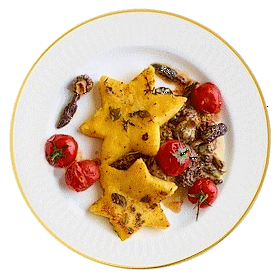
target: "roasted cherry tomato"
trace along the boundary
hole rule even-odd
[[[68,135],[61,134],[58,134],[54,135],[48,139],[45,145],[45,155],[48,162],[53,166],[62,168],[68,166],[72,163],[73,163],[76,158],[77,155],[78,145],[74,138],[72,136]]]
[[[216,114],[216,113],[220,112],[222,102],[221,93],[218,87],[213,84],[209,82],[208,82],[201,85],[194,90],[191,97],[191,102],[194,108],[198,111],[204,113]]]
[[[191,161],[190,156],[189,147],[178,141],[174,139],[170,140],[169,140],[162,145],[159,150],[157,156],[157,160],[161,169],[166,175],[173,176],[177,176],[183,173]]]
[[[81,161],[75,162],[72,165],[67,168],[65,175],[65,180],[67,185],[72,189],[78,192],[83,191],[87,189],[100,178],[100,173],[99,166],[97,166],[101,163],[97,160],[85,160]]]
[[[197,213],[196,218],[198,218],[199,210],[200,208],[204,208],[212,205],[216,198],[217,198],[218,190],[217,186],[215,184],[211,179],[207,178],[203,178],[196,180],[194,184],[188,189],[188,199],[191,203],[196,204],[197,209]]]

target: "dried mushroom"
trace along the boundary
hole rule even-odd
[[[77,103],[80,98],[80,96],[85,94],[92,90],[93,86],[93,81],[86,75],[81,75],[76,78],[72,83],[72,89],[74,93],[74,95],[71,100],[68,104],[64,109],[60,117],[56,127],[61,128],[65,126],[70,122],[74,115],[76,111],[78,106]]]
[[[152,65],[154,68],[156,73],[166,80],[178,83],[184,85],[186,84],[186,82],[185,78],[178,73],[178,71],[168,66],[156,63],[152,64]]]
[[[186,142],[186,143],[190,142],[194,140],[196,136],[196,126],[192,125],[192,124],[190,121],[186,120],[187,121],[183,121],[178,124],[175,129],[176,134],[180,140]]]
[[[210,125],[206,124],[201,126],[200,129],[199,134],[200,132],[200,137],[204,142],[209,143],[213,141],[217,138],[224,135],[227,131],[227,127],[226,125],[222,123],[217,123],[219,124]]]
[[[89,77],[88,75],[81,75],[77,77],[72,83],[73,92],[80,95],[85,94],[92,90],[93,86],[93,82]]]
[[[173,94],[172,90],[168,88],[164,87],[159,87],[155,89],[154,94]]]

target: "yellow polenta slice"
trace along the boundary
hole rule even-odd
[[[92,137],[98,137],[104,139],[102,146],[101,156],[101,160],[110,164],[130,151],[135,150],[151,156],[155,155],[158,151],[160,144],[160,127],[178,112],[186,100],[186,98],[172,95],[167,95],[155,94],[155,75],[154,68],[150,66],[133,79],[129,84],[104,76],[100,78],[99,86],[102,103],[102,107],[88,120],[80,127],[82,133]]]
[[[89,210],[96,214],[109,218],[111,223],[122,241],[129,237],[140,228],[144,226],[149,226],[157,228],[165,228],[170,225],[160,205],[160,201],[173,194],[177,187],[173,182],[165,181],[151,175],[142,159],[138,159],[129,169],[125,171],[116,169],[110,166],[105,163],[101,164],[101,177],[100,181],[104,192],[103,196],[92,205]]]

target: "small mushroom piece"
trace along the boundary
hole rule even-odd
[[[217,138],[226,134],[227,130],[228,130],[226,125],[223,123],[220,123],[212,125],[207,125],[207,124],[200,127],[200,136],[202,140],[206,143],[208,143],[212,142]]]
[[[181,141],[188,143],[194,140],[196,136],[196,126],[194,126],[191,122],[187,121],[182,121],[177,125],[175,129],[176,133]]]
[[[166,65],[158,64],[159,63],[155,63],[151,65],[154,67],[156,74],[160,75],[161,77],[170,82],[174,82],[182,85],[186,85],[186,81],[184,77],[179,74],[176,70]]]
[[[221,174],[225,173],[226,169],[225,171],[225,166],[224,162],[215,155],[213,156],[213,160],[212,162],[213,164]]]
[[[209,143],[205,143],[200,145],[196,148],[196,150],[203,162],[210,163],[213,161],[213,155],[215,150],[215,146],[213,142]]]
[[[65,126],[70,122],[74,115],[78,107],[77,102],[80,98],[80,96],[85,94],[92,90],[93,86],[93,81],[86,75],[79,75],[72,83],[72,90],[74,93],[74,95],[71,100],[64,109],[60,117],[56,127],[59,129]]]
[[[85,94],[92,90],[93,86],[93,82],[89,77],[88,75],[81,75],[77,77],[76,78],[72,83],[73,92],[80,95]]]

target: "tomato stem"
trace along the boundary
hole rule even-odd
[[[197,206],[196,220],[198,220],[199,212],[201,204],[204,203],[208,205],[208,206],[212,206],[206,201],[208,197],[208,194],[205,194],[202,190],[200,191],[196,194],[188,194],[188,196],[197,198],[197,201],[193,209],[195,209]]]
[[[63,153],[64,151],[68,146],[68,145],[63,146],[62,148],[58,149],[53,141],[51,141],[53,148],[53,153],[48,156],[48,157],[46,158],[51,160],[51,165],[54,166],[58,159],[63,158],[67,156]]]
[[[180,152],[180,156],[184,156],[187,152],[187,148],[186,150],[184,150]]]

